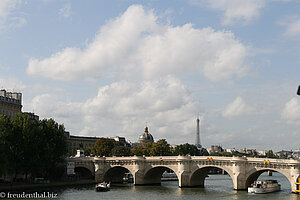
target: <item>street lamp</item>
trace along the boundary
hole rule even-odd
[[[300,85],[299,85],[297,93],[297,95],[300,95]]]

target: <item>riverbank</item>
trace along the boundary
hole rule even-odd
[[[36,189],[51,188],[68,186],[85,185],[95,184],[95,181],[93,180],[78,180],[80,181],[76,181],[70,182],[71,181],[63,182],[64,181],[58,182],[54,182],[41,184],[31,183],[15,183],[7,185],[8,184],[2,185],[0,185],[0,190],[1,192],[12,191],[23,191]]]

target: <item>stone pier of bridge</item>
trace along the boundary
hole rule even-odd
[[[244,190],[258,178],[263,172],[272,171],[278,172],[285,176],[290,182],[292,191],[299,189],[295,183],[300,176],[300,161],[292,159],[279,159],[257,158],[240,157],[196,156],[160,156],[150,157],[134,156],[132,157],[92,157],[70,158],[67,159],[68,162],[74,162],[76,167],[86,167],[91,171],[95,178],[96,182],[108,181],[115,182],[122,182],[125,173],[132,173],[134,185],[147,185],[160,184],[162,174],[167,170],[171,170],[177,175],[179,187],[204,187],[204,182],[209,171],[213,168],[218,168],[225,171],[231,177],[233,184],[233,188],[236,190]]]

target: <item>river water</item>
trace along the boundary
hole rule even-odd
[[[54,192],[58,194],[58,199],[67,200],[112,200],[116,199],[125,200],[149,200],[170,199],[175,200],[180,199],[189,200],[194,199],[217,200],[222,199],[226,200],[234,199],[239,200],[250,199],[260,200],[258,199],[289,200],[300,199],[300,195],[291,193],[290,184],[287,179],[280,174],[274,172],[272,177],[267,176],[266,174],[262,174],[258,179],[276,179],[281,185],[282,190],[279,192],[267,194],[248,194],[247,191],[234,191],[231,178],[227,175],[210,175],[205,181],[205,188],[178,188],[178,181],[170,181],[162,182],[162,186],[136,186],[128,184],[118,185],[112,185],[111,190],[107,192],[95,192],[93,185],[76,187],[69,187],[57,189],[51,189],[51,192]]]

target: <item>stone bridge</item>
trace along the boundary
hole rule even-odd
[[[144,157],[135,156],[131,157],[75,157],[67,158],[67,162],[75,162],[75,169],[79,167],[88,169],[95,178],[95,182],[110,181],[115,182],[122,181],[125,173],[130,172],[133,177],[135,185],[139,185],[160,184],[162,173],[168,169],[172,170],[178,176],[179,187],[204,187],[204,182],[208,172],[213,168],[218,168],[226,171],[232,180],[234,189],[237,190],[244,190],[260,176],[263,172],[270,171],[278,172],[285,176],[290,181],[292,192],[298,189],[296,184],[295,184],[300,176],[300,160],[288,159],[274,159],[260,158],[238,157],[222,157],[214,156],[210,157],[204,156],[180,156]]]

